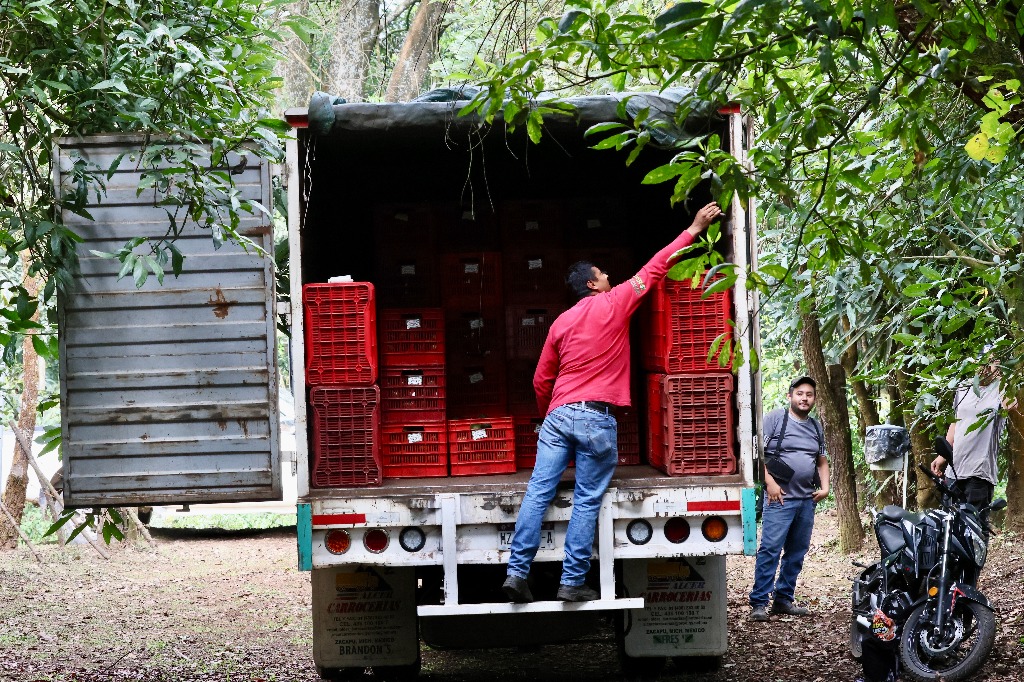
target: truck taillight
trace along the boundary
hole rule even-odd
[[[406,527],[399,533],[399,542],[401,547],[408,552],[417,552],[423,549],[426,540],[424,532],[420,528],[412,527]]]
[[[635,519],[628,524],[626,531],[627,537],[631,543],[638,545],[643,545],[650,541],[653,535],[653,530],[651,524],[647,521],[643,519]]]
[[[727,524],[723,518],[716,516],[710,516],[702,523],[702,534],[709,542],[719,542],[725,538],[728,530]]]
[[[664,529],[665,536],[668,541],[675,544],[681,543],[687,540],[690,534],[690,527],[688,521],[682,517],[672,517],[666,523]]]
[[[363,541],[365,548],[372,553],[381,553],[386,549],[389,543],[389,534],[385,529],[375,528],[366,531]]]
[[[348,551],[351,545],[351,539],[349,533],[344,530],[331,530],[326,533],[325,540],[325,547],[331,554],[340,555]]]

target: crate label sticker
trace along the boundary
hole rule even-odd
[[[413,264],[408,264],[406,265],[401,265],[400,269],[401,275],[406,276],[414,276],[416,273],[416,266]]]
[[[420,318],[416,317],[406,319],[405,325],[407,330],[412,329],[418,329],[422,326]]]
[[[600,219],[595,218],[587,219],[586,224],[588,229],[595,229],[601,227],[601,223]]]
[[[526,326],[531,327],[537,325],[537,319],[534,317],[523,317],[521,320],[521,326]]]
[[[533,429],[534,433],[535,433],[539,434],[541,430],[542,426],[542,423],[538,423],[534,425]]]
[[[423,442],[423,432],[409,432],[407,435],[407,443],[411,444]]]
[[[409,375],[407,378],[407,385],[412,386],[423,386],[423,375]]]
[[[398,221],[407,222],[409,221],[409,217],[407,213],[399,212],[394,215],[394,219]]]
[[[539,222],[534,220],[529,220],[525,222],[525,231],[539,231],[540,227]]]
[[[537,269],[541,269],[543,266],[543,259],[530,259],[527,261],[528,269],[532,270]]]
[[[487,438],[487,428],[481,428],[479,429],[473,429],[471,432],[473,440],[481,440]]]
[[[484,322],[483,318],[472,318],[469,322],[470,329],[477,330],[483,328]]]
[[[464,210],[462,213],[462,220],[474,221],[475,217],[472,211],[468,210]]]
[[[479,263],[465,263],[463,267],[464,271],[464,274],[479,274],[480,270],[480,266]]]
[[[484,381],[484,376],[482,372],[477,372],[469,375],[469,383],[474,384]]]

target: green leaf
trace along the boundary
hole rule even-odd
[[[905,333],[897,333],[892,336],[893,340],[897,342],[906,346],[911,346],[915,344],[918,340],[917,336]]]
[[[989,148],[988,136],[983,132],[979,132],[971,138],[969,142],[965,145],[965,149],[969,156],[976,161],[981,161],[988,152]]]
[[[783,279],[786,275],[787,269],[783,266],[779,264],[767,264],[759,267],[759,272],[767,275],[777,280]]]
[[[44,538],[55,533],[72,519],[75,514],[75,510],[64,510],[60,518],[57,519],[47,530],[44,534]]]
[[[38,355],[46,359],[49,359],[49,350],[45,341],[38,334],[33,334],[31,337],[33,347]]]
[[[642,183],[646,185],[662,183],[677,177],[690,168],[689,166],[683,166],[670,164],[668,165],[660,166],[652,170],[643,178]]]
[[[541,140],[542,135],[540,117],[539,115],[530,115],[527,121],[527,129],[529,138],[534,144],[538,144]]]
[[[909,285],[903,289],[902,293],[905,297],[912,298],[917,298],[927,293],[932,288],[932,283],[928,282],[921,283],[917,283]]]
[[[590,135],[613,130],[617,130],[628,129],[625,124],[614,122],[607,122],[605,123],[595,124],[586,130],[584,134],[585,137]]]
[[[558,29],[560,33],[566,33],[570,31],[578,18],[584,15],[583,11],[573,10],[565,13],[560,20],[558,24]]]
[[[941,328],[943,334],[949,335],[954,333],[972,319],[966,315],[958,315],[946,321]]]
[[[702,2],[683,2],[675,5],[655,18],[655,25],[658,29],[662,29],[672,24],[688,19],[703,17],[710,7]]]

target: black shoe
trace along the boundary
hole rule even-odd
[[[598,600],[600,597],[599,593],[586,585],[576,586],[571,586],[561,583],[556,594],[556,599],[568,602],[580,602]]]
[[[513,602],[518,603],[529,603],[535,601],[526,580],[517,576],[509,575],[506,579],[502,586],[502,590],[507,597]]]
[[[751,611],[747,619],[752,622],[764,622],[769,621],[769,615],[767,611],[767,607],[764,605],[758,605],[752,607]]]
[[[798,616],[805,616],[810,614],[809,609],[798,605],[794,602],[786,600],[775,600],[772,605],[771,612],[774,614]]]

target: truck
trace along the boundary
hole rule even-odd
[[[500,594],[512,529],[530,476],[529,468],[498,474],[415,476],[415,469],[350,485],[318,485],[313,396],[306,372],[311,350],[303,299],[305,287],[335,278],[374,284],[380,316],[389,304],[446,309],[440,290],[472,305],[503,287],[550,301],[561,295],[562,271],[551,274],[551,263],[589,255],[620,282],[689,224],[690,213],[712,197],[708,182],[697,188],[690,202],[672,208],[663,187],[641,184],[646,171],[671,159],[671,150],[648,149],[630,166],[621,154],[596,149],[584,133],[591,125],[619,119],[622,99],[612,95],[572,99],[573,116],[546,117],[543,141],[534,145],[523,130],[460,115],[454,102],[339,103],[316,112],[291,108],[285,115],[294,128],[282,170],[261,161],[227,159],[240,196],[270,206],[275,176],[287,190],[289,301],[276,301],[272,220],[260,212],[243,219],[238,231],[263,248],[211,247],[208,231],[184,228],[176,243],[188,259],[182,276],[139,288],[96,252],[114,252],[131,236],[159,238],[166,232],[167,212],[151,195],[135,192],[140,172],[129,163],[145,140],[121,135],[60,141],[55,182],[68,184],[82,163],[105,173],[116,158],[123,158],[86,217],[68,212],[62,217],[82,235],[79,285],[59,299],[65,501],[70,507],[119,506],[281,499],[277,414],[279,376],[275,331],[279,314],[288,327],[295,409],[298,567],[312,573],[313,660],[323,679],[344,679],[370,668],[382,679],[410,679],[419,672],[421,642],[444,647],[518,646],[563,641],[612,621],[623,667],[631,672],[655,670],[670,657],[717,661],[727,650],[726,556],[756,551],[755,480],[760,438],[760,377],[750,363],[735,362],[728,372],[729,393],[710,394],[725,419],[702,428],[727,432],[733,459],[728,467],[672,476],[651,465],[660,446],[646,415],[636,417],[638,460],[620,464],[601,504],[590,580],[601,596],[592,602],[555,601],[565,531],[572,507],[573,469],[567,471],[546,517],[532,577],[537,602],[512,604]],[[755,203],[735,200],[730,205],[717,248],[742,271],[756,262]],[[505,263],[505,275],[478,291],[443,282],[434,255],[496,254]],[[742,275],[726,299],[736,356],[749,357],[758,347],[756,290],[747,291]],[[728,107],[687,124],[705,138],[714,135],[743,164],[752,133],[739,107]],[[505,357],[500,405],[507,406],[531,392],[529,359]],[[558,225],[561,240],[542,263],[523,244],[537,235],[509,236],[508,224],[530,231],[545,223]],[[466,416],[495,417],[467,385],[449,377],[447,394]],[[634,404],[642,408],[648,394],[639,348],[649,328],[634,329]]]

